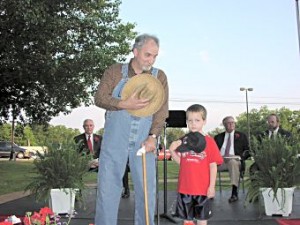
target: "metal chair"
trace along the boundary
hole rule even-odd
[[[245,161],[243,160],[241,160],[240,175],[239,179],[238,192],[241,184],[242,186],[243,193],[245,193],[244,177],[245,171]],[[222,177],[221,173],[223,172],[227,172],[227,173],[229,172],[228,169],[221,169],[218,165],[218,172],[217,170],[218,176],[218,185],[220,193],[222,192]]]

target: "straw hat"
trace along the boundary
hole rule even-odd
[[[132,115],[139,117],[144,117],[152,115],[158,111],[162,105],[164,101],[165,96],[164,95],[164,89],[161,83],[158,79],[151,75],[147,74],[139,74],[129,79],[127,83],[125,85],[122,92],[121,97],[122,100],[126,100],[129,97],[135,92],[137,92],[136,96],[140,99],[149,99],[149,104],[143,108],[142,109],[134,110],[128,110],[128,112]]]

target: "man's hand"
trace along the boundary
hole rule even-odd
[[[92,168],[97,168],[99,165],[99,159],[97,158],[98,159],[94,159],[90,161],[89,162],[89,167]]]
[[[143,142],[143,144],[145,148],[146,152],[155,152],[156,148],[157,139],[151,136],[147,136],[149,137]]]
[[[138,94],[137,91],[135,92],[125,100],[120,101],[119,103],[119,107],[123,109],[130,110],[136,110],[141,109],[148,105],[150,101],[148,100],[150,99],[139,99],[137,95]]]

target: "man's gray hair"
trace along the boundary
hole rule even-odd
[[[83,127],[85,124],[85,123],[90,121],[90,122],[94,123],[94,121],[93,120],[88,118],[89,119],[85,119],[83,122]]]
[[[137,36],[135,40],[135,42],[133,46],[133,50],[134,48],[141,49],[144,44],[149,40],[153,40],[157,45],[159,48],[159,40],[156,36],[148,34],[144,34]]]
[[[226,116],[222,121],[222,125],[223,123],[224,127],[228,119],[231,119],[235,121],[233,116]]]

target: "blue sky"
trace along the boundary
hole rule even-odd
[[[206,132],[220,125],[222,118],[228,115],[236,116],[246,111],[245,92],[240,92],[240,87],[250,87],[255,90],[248,92],[249,110],[266,105],[270,109],[285,107],[294,110],[300,110],[300,61],[295,0],[256,0],[246,1],[236,0],[218,1],[200,0],[188,1],[154,0],[150,1],[138,0],[123,0],[120,9],[120,17],[123,22],[137,23],[136,30],[139,34],[148,33],[156,35],[160,40],[160,52],[155,65],[167,74],[170,88],[170,110],[184,110],[190,105],[196,103],[204,105],[208,111],[208,119],[206,127]],[[62,124],[68,127],[82,129],[82,121],[88,117],[94,119],[97,129],[103,128],[103,110],[93,106],[92,107],[75,109],[70,115],[54,118],[50,123],[54,125]]]

